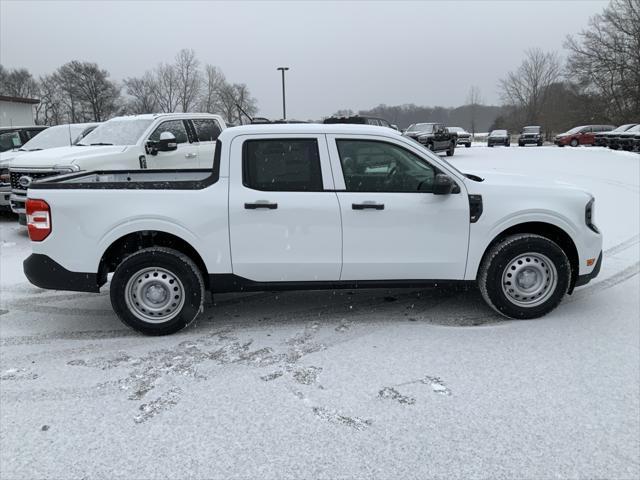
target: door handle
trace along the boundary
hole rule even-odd
[[[195,153],[186,153],[185,156],[185,158],[190,159],[190,158],[194,158],[198,155]]]
[[[251,203],[245,203],[244,206],[245,209],[253,210],[256,209],[268,209],[272,210],[278,208],[278,204],[264,201],[257,201],[259,202]]]
[[[376,210],[384,210],[384,204],[380,204],[371,202],[364,202],[366,203],[362,203],[358,204],[354,203],[352,205],[352,209],[355,210],[373,209]]]

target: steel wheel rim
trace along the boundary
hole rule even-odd
[[[529,252],[517,256],[507,264],[503,272],[502,279],[502,290],[507,299],[515,305],[528,308],[537,306],[545,302],[555,292],[558,281],[557,269],[551,260],[546,256],[540,253]]]
[[[185,302],[185,294],[183,285],[179,278],[169,270],[159,267],[147,267],[133,274],[125,286],[125,299],[127,306],[132,314],[142,321],[150,323],[164,323],[176,317],[180,313]]]

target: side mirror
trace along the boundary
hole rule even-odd
[[[160,139],[158,143],[157,150],[164,152],[173,151],[177,149],[177,144],[175,136],[171,132],[165,131],[160,134]]]
[[[452,178],[445,174],[441,174],[441,173],[436,175],[434,179],[433,190],[433,194],[440,195],[444,195],[451,194],[454,190],[457,185]]]
[[[397,131],[399,131],[399,129],[397,125],[393,124],[391,124],[391,128],[392,128]]]

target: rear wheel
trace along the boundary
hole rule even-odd
[[[533,234],[518,234],[506,238],[491,248],[483,260],[478,277],[478,285],[486,303],[499,313],[510,318],[525,319],[541,317],[556,308],[569,288],[571,273],[570,263],[564,251],[554,242],[544,237]]]
[[[202,274],[194,262],[187,256],[175,250],[161,247],[153,247],[137,251],[129,256],[116,268],[111,282],[110,295],[113,308],[123,323],[140,332],[149,335],[164,335],[174,333],[189,325],[202,310],[205,292]]]
[[[466,143],[465,146],[465,148],[469,148],[471,147],[471,143]]]

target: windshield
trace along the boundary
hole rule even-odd
[[[507,131],[505,130],[495,130],[490,133],[490,136],[505,136],[507,135]]]
[[[540,127],[536,126],[531,126],[527,127],[524,127],[523,129],[523,133],[539,133],[540,131]]]
[[[413,124],[406,130],[409,132],[432,132],[434,124],[430,123],[419,123],[417,124]]]
[[[24,144],[20,150],[25,151],[34,151],[52,148],[74,145],[80,139],[83,132],[88,128],[87,124],[66,124],[47,128],[36,136]]]
[[[580,127],[575,127],[571,129],[564,133],[569,134],[574,134],[578,133],[584,128],[586,128],[583,126],[578,126]]]
[[[151,124],[153,120],[149,118],[114,118],[98,126],[95,130],[85,137],[79,145],[135,145],[141,136]]]
[[[613,130],[613,132],[621,132],[626,131],[635,126],[637,124],[627,124],[620,126]]]

